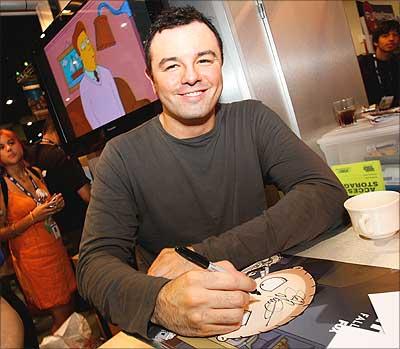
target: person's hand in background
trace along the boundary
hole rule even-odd
[[[54,214],[62,210],[64,206],[64,200],[62,196],[62,194],[57,194],[55,195],[54,195],[48,200],[44,203],[39,205],[31,212],[34,220],[36,222],[41,221]]]

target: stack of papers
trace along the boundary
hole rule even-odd
[[[328,345],[328,348],[400,348],[399,332],[400,322],[399,320],[400,316],[399,308],[400,304],[400,292],[386,292],[388,293],[369,294],[369,297],[380,322],[383,331],[379,332],[374,332],[367,330],[349,326],[343,326]]]
[[[383,123],[381,122],[392,120],[400,117],[400,107],[396,107],[394,108],[393,108],[381,111],[369,112],[361,114],[364,118],[368,119],[372,124]]]

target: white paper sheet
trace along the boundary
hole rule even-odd
[[[397,334],[397,339],[399,338],[400,316],[399,312],[400,304],[400,292],[389,292],[385,293],[369,294],[369,297],[376,313],[380,321],[382,327],[385,334],[392,334],[393,336]]]
[[[383,332],[378,333],[354,327],[346,326],[342,327],[329,344],[327,348],[399,348],[400,346],[399,340],[400,292],[386,292],[388,293],[370,294],[369,297],[380,322],[383,329]]]

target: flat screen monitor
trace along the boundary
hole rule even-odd
[[[38,74],[47,96],[50,112],[53,117],[67,151],[80,155],[91,152],[104,145],[107,140],[140,124],[155,116],[160,110],[160,104],[149,80],[145,74],[146,65],[143,44],[152,19],[163,7],[162,2],[146,1],[122,0],[88,0],[86,1],[71,1],[43,34],[38,47],[35,52]]]

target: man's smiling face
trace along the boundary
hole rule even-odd
[[[223,85],[222,76],[222,63],[221,54],[215,34],[203,23],[193,22],[189,24],[164,30],[154,36],[150,48],[153,86],[162,103],[164,115],[182,121],[215,116],[215,106],[221,94]]]

